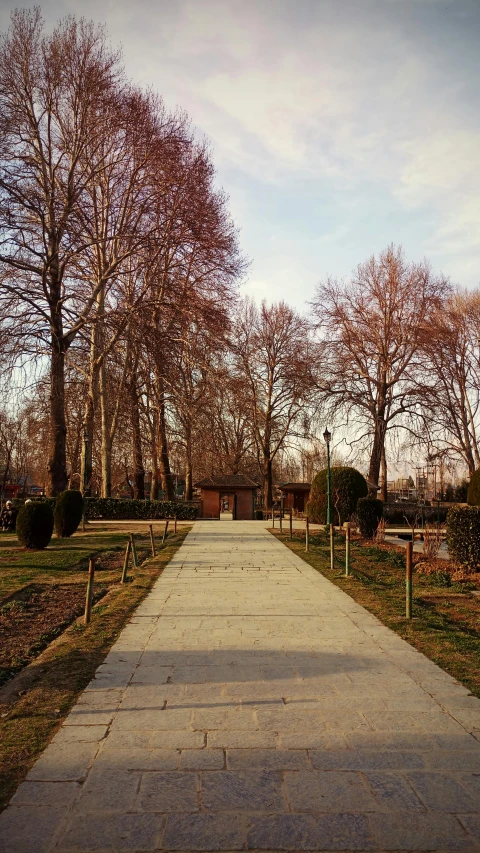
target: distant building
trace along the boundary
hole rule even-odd
[[[255,496],[258,484],[244,475],[238,474],[236,475],[216,475],[205,478],[194,485],[201,491],[201,497],[200,518],[206,518],[219,519],[221,514],[225,512],[231,513],[233,520],[252,520],[254,516],[254,510]]]
[[[284,494],[284,509],[297,511],[303,513],[310,494],[311,483],[298,482],[296,483],[286,483],[279,486],[279,490]]]

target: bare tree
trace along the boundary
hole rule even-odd
[[[444,278],[433,275],[427,263],[407,263],[401,248],[391,246],[358,267],[348,284],[329,279],[318,287],[313,305],[321,332],[325,358],[320,389],[330,400],[336,410],[344,412],[370,440],[371,444],[368,478],[371,484],[378,484],[383,457],[383,496],[386,500],[387,478],[386,457],[384,453],[386,433],[408,413],[413,413],[417,392],[412,376],[418,367],[421,342],[449,287]]]
[[[51,35],[45,35],[39,9],[13,12],[10,31],[2,37],[0,48],[0,259],[3,273],[0,290],[1,320],[11,333],[12,357],[16,357],[24,335],[36,338],[41,352],[48,358],[50,375],[50,494],[56,494],[67,486],[65,399],[65,356],[74,339],[87,323],[100,291],[101,283],[92,288],[83,287],[76,270],[76,264],[85,247],[77,228],[77,214],[83,200],[85,188],[103,168],[101,145],[105,132],[104,116],[121,78],[117,55],[107,49],[104,31],[89,23],[68,18],[59,24]],[[87,149],[96,150],[98,158],[85,158]]]
[[[263,301],[259,309],[251,300],[245,299],[241,307],[232,333],[232,348],[237,358],[238,373],[245,378],[248,389],[248,407],[260,468],[264,482],[264,502],[266,507],[271,507],[273,488],[272,464],[279,450],[296,435],[304,437],[308,432],[308,407],[314,399],[313,358],[310,326],[307,320],[283,302],[269,306]]]

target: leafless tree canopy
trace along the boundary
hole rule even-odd
[[[38,9],[13,12],[10,29],[0,39],[0,380],[6,393],[0,412],[0,471],[3,494],[9,482],[26,491],[33,483],[54,495],[68,486],[91,494],[173,498],[180,492],[191,500],[196,480],[213,473],[246,473],[262,485],[264,506],[271,508],[276,481],[310,480],[326,460],[321,436],[326,424],[349,442],[374,489],[381,478],[387,491],[387,457],[393,442],[449,464],[462,463],[471,474],[480,464],[480,293],[462,293],[424,262],[410,262],[395,245],[359,265],[346,283],[327,278],[318,287],[309,311],[302,315],[283,301],[271,305],[240,298],[239,288],[247,269],[224,191],[218,187],[209,146],[197,138],[185,113],[168,111],[158,95],[140,89],[127,79],[119,53],[111,49],[104,29],[69,16],[47,32]]]

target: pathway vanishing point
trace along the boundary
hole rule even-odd
[[[38,760],[0,819],[0,850],[4,853],[90,853],[102,851],[316,851],[480,851],[480,701],[272,537],[260,522],[198,522],[119,639],[48,748]]]

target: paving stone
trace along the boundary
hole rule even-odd
[[[138,798],[138,806],[140,810],[150,812],[193,812],[198,811],[198,791],[199,787],[198,778],[194,773],[167,772],[163,773],[152,773],[144,774],[142,778]]]
[[[367,812],[377,809],[377,804],[369,788],[360,773],[329,771],[309,771],[305,772],[285,772],[285,783],[287,796],[293,812]]]
[[[153,814],[105,814],[103,815],[90,815],[87,821],[83,815],[74,817],[66,834],[61,843],[63,852],[81,853],[106,849],[110,851],[114,850],[119,853],[132,853],[139,850],[147,852],[158,850],[161,836],[165,823],[165,816]]]
[[[374,834],[381,850],[404,851],[446,851],[466,851],[470,853],[475,849],[472,845],[472,839],[454,815],[437,812],[426,812],[422,814],[415,812],[408,811],[403,813],[373,814],[368,817]]]
[[[243,816],[235,814],[217,815],[202,814],[200,815],[168,815],[163,842],[163,847],[169,850],[182,851],[231,851],[244,849],[245,831],[245,820]]]
[[[29,805],[16,807],[12,805],[0,815],[0,853],[47,853],[50,849],[55,835],[65,819],[65,805],[53,807],[33,807]]]
[[[98,749],[98,743],[64,743],[56,744],[52,743],[37,761],[27,775],[27,780],[32,781],[79,781],[84,779]]]
[[[149,740],[149,744],[151,748],[175,749],[198,749],[204,747],[206,738],[205,733],[187,730],[171,730],[169,731],[152,731]]]
[[[207,743],[209,747],[218,747],[224,749],[246,749],[257,748],[262,749],[271,748],[275,748],[277,743],[277,736],[276,732],[262,731],[225,731],[209,731],[207,734]]]
[[[98,757],[93,767],[107,769],[109,768],[136,772],[149,771],[175,770],[178,768],[180,757],[179,751],[174,749],[156,749],[151,748],[135,749],[105,750]]]
[[[261,770],[306,770],[309,766],[308,758],[306,750],[285,750],[279,749],[275,750],[269,749],[264,750],[260,749],[229,749],[227,752],[227,766],[229,770],[246,770],[250,769]]]
[[[294,851],[307,850],[321,851],[332,850],[376,850],[377,846],[372,836],[366,817],[362,815],[350,814],[339,814],[318,816],[299,814],[282,814],[284,815],[250,817],[247,839],[248,849],[290,850]]]
[[[281,779],[280,774],[250,772],[246,773],[228,772],[213,772],[202,774],[201,792],[202,807],[208,811],[284,811],[285,803],[282,793]]]
[[[93,768],[83,786],[76,804],[76,810],[83,812],[123,811],[127,812],[133,810],[140,783],[141,776],[122,768],[106,769],[100,766]]]
[[[72,725],[70,726],[62,726],[53,738],[52,743],[56,744],[71,743],[92,743],[99,742],[105,738],[108,731],[108,726],[104,725],[99,725],[77,726]]]
[[[70,807],[82,789],[78,782],[43,782],[25,781],[17,790],[11,801],[12,805],[59,806]]]
[[[381,809],[396,811],[405,811],[409,810],[420,811],[425,811],[425,807],[406,780],[400,773],[392,773],[366,772],[365,776]]]
[[[409,773],[407,777],[419,797],[425,804],[427,808],[435,811],[456,813],[463,812],[475,812],[479,807],[480,799],[458,781],[451,773]]]
[[[423,755],[413,752],[402,752],[398,751],[386,752],[364,752],[352,750],[335,751],[321,751],[311,749],[309,753],[312,765],[315,769],[328,770],[400,770],[407,770],[423,768],[425,764]]]
[[[475,839],[480,842],[480,817],[479,813],[474,815],[460,815],[459,817],[460,821],[470,834]],[[479,847],[480,850],[480,843]]]
[[[225,755],[223,750],[219,749],[203,749],[201,750],[186,750],[181,753],[180,760],[180,768],[183,770],[222,770],[225,766]]]

